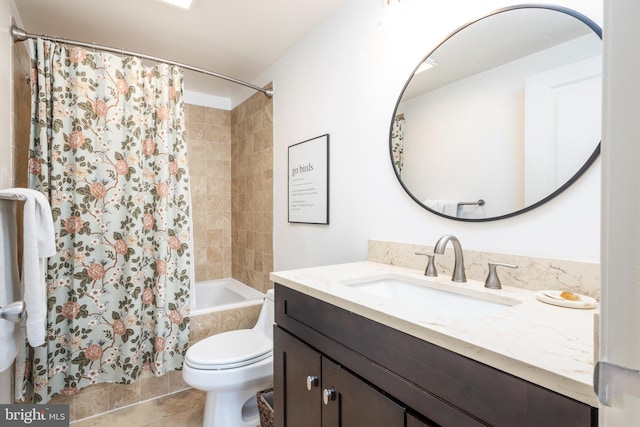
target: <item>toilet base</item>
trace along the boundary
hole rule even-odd
[[[256,395],[260,391],[270,387],[271,383],[265,383],[264,385],[246,390],[227,392],[207,392],[206,396],[203,419],[203,427],[255,427],[260,425],[259,412],[258,412]]]

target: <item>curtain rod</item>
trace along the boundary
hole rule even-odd
[[[12,24],[10,32],[14,42],[20,42],[29,39],[41,38],[45,40],[64,43],[76,46],[85,47],[91,49],[96,49],[112,53],[132,56],[157,62],[162,62],[170,65],[174,65],[182,68],[204,74],[223,79],[237,84],[245,86],[264,93],[270,99],[273,95],[273,89],[265,89],[249,83],[227,76],[201,68],[154,56],[129,51],[91,43],[76,41],[58,37],[28,33]]]

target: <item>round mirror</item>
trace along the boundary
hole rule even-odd
[[[391,161],[401,185],[414,200],[429,211],[448,218],[465,221],[489,221],[513,216],[535,208],[559,194],[579,178],[599,155],[601,127],[602,49],[601,30],[597,24],[577,12],[562,7],[522,5],[501,9],[459,28],[422,59],[410,77],[398,100],[392,121],[390,135]]]

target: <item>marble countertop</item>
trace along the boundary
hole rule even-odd
[[[435,278],[438,286],[460,292],[480,294],[517,303],[498,313],[473,319],[461,319],[431,313],[350,287],[344,284],[391,275],[401,275],[415,282],[426,280],[422,271],[367,261],[270,273],[270,279],[275,282],[368,318],[549,389],[592,406],[598,406],[593,389],[594,347],[594,315],[600,309],[575,309],[555,306],[537,300],[534,291],[509,287],[498,290],[485,289],[482,282],[470,280],[465,283],[453,283],[448,275]]]

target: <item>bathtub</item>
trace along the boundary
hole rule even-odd
[[[191,315],[199,315],[217,311],[221,311],[261,304],[262,304],[265,294],[233,278],[227,278],[225,279],[214,280],[195,283],[195,308],[191,310]]]

